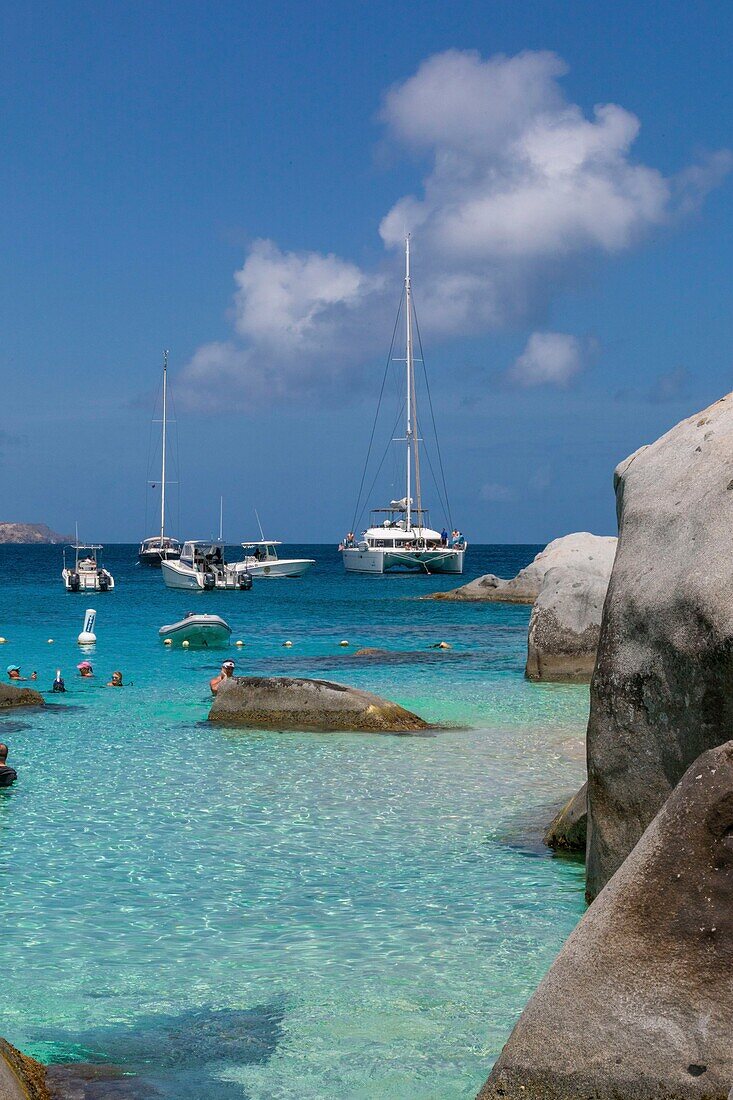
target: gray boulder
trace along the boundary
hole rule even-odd
[[[587,837],[587,782],[581,788],[561,809],[546,829],[543,840],[546,845],[554,850],[560,851],[585,852]]]
[[[733,978],[733,741],[696,759],[631,854],[582,919],[523,1012],[479,1096],[485,1100],[727,1100],[733,1079]]]
[[[569,564],[584,557],[589,553],[593,553],[600,537],[584,532],[567,535],[551,541],[533,560],[512,579],[503,579],[491,574],[484,575],[453,590],[428,594],[424,599],[503,602],[533,604],[539,595],[546,571],[557,565]]]
[[[25,706],[45,706],[45,701],[42,695],[37,691],[31,688],[23,687],[19,687],[9,684],[0,684],[0,709],[2,709]]]
[[[619,543],[605,606],[596,667],[591,686],[591,707],[587,738],[589,798],[588,897],[594,897],[623,862],[690,763],[706,749],[727,741],[733,727],[733,396],[729,395],[702,412],[680,423],[653,444],[638,451],[617,468],[615,480],[619,526]]]
[[[616,551],[617,538],[583,535],[583,541],[562,547],[555,557],[557,562],[545,570],[539,594],[532,609],[528,633],[527,677],[532,680],[581,683],[590,681],[594,669],[604,603]]]
[[[220,687],[209,713],[209,720],[242,727],[265,729],[331,731],[358,731],[388,733],[428,730],[428,724],[416,715],[389,701],[369,692],[324,680],[272,677],[244,677],[231,679]]]

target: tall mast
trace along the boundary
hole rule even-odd
[[[411,530],[411,481],[412,423],[413,411],[412,407],[413,385],[413,350],[411,288],[410,269],[410,238],[408,233],[405,242],[405,296],[406,318],[406,368],[407,372],[406,419],[406,442],[407,450],[406,473],[406,530]]]
[[[162,398],[163,402],[162,413],[162,460],[161,493],[160,538],[162,549],[164,539],[165,517],[166,466],[167,432],[167,370],[168,352],[166,349],[163,354],[163,373]]]

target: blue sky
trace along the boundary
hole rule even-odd
[[[0,303],[4,520],[41,521],[103,541],[133,541],[148,533],[155,507],[146,485],[151,419],[162,347],[169,347],[179,441],[181,535],[207,535],[216,528],[221,493],[231,540],[252,535],[256,507],[269,531],[285,539],[328,541],[349,527],[400,287],[399,237],[413,233],[415,291],[455,521],[475,541],[543,541],[571,530],[614,531],[612,473],[615,462],[731,388],[731,126],[733,11],[728,4],[553,3],[287,3],[6,5],[1,18]],[[374,506],[394,488],[387,475],[375,489]]]

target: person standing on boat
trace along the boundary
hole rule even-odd
[[[8,747],[5,743],[0,743],[0,787],[9,787],[17,780],[17,772],[11,767],[7,766]]]
[[[232,678],[235,665],[233,660],[229,659],[223,662],[220,673],[210,680],[210,688],[213,695],[216,695],[222,683]]]
[[[448,543],[448,535],[447,528],[443,527],[440,538],[441,538],[441,546],[446,547]]]

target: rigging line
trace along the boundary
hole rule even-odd
[[[371,454],[371,451],[389,369],[392,361],[392,355],[404,297],[404,290],[403,288],[393,330],[389,351],[386,362],[378,401],[373,423],[368,447],[357,498],[354,515],[351,527],[351,531],[355,533],[358,519],[362,491]]]
[[[453,530],[453,525],[442,457],[435,419],[433,406],[427,371],[421,337],[421,334],[416,312],[415,313],[415,324],[418,338],[418,342],[423,369],[434,435],[446,505],[447,516],[451,530]]]
[[[444,519],[448,520],[448,511],[447,504],[441,491],[435,472],[430,454],[430,451],[423,439],[423,451],[427,459],[429,468],[431,473],[441,507],[443,509]]]
[[[393,436],[402,418],[405,406],[404,400],[393,426],[392,432],[383,452],[382,457],[368,492],[365,498],[365,502],[361,512],[356,518],[356,521],[352,530],[356,532],[356,523],[361,522],[361,517],[366,506],[366,501],[371,495],[382,467],[385,459],[390,449],[391,445],[394,441]]]

